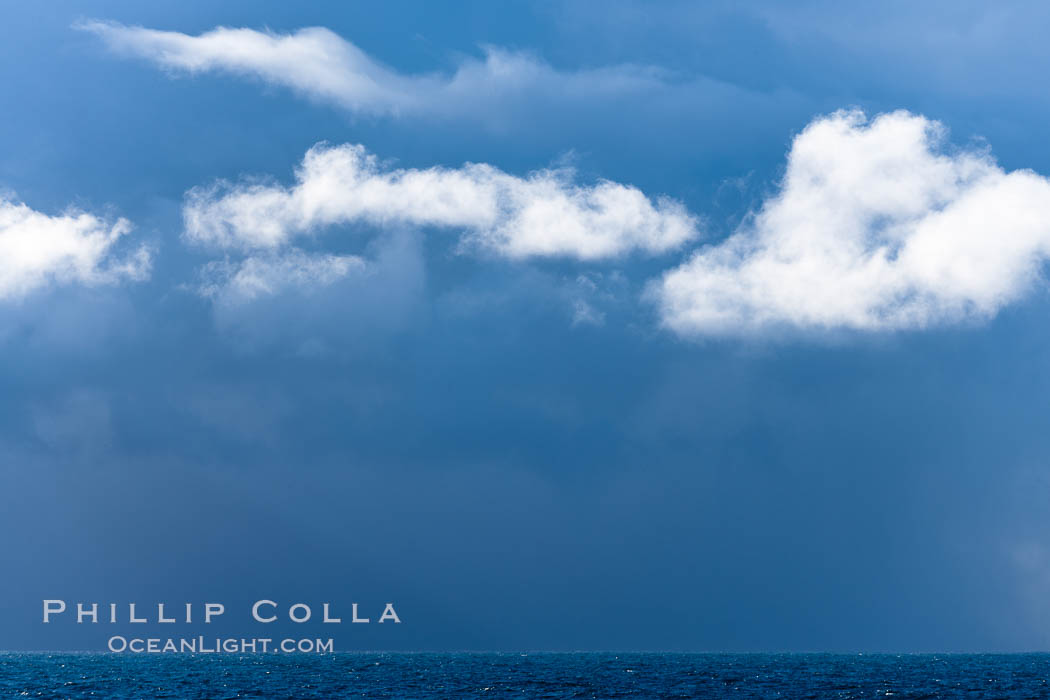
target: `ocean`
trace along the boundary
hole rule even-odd
[[[319,655],[277,654],[240,655],[196,654],[0,653],[0,694],[4,697],[93,698],[741,698],[1050,698],[1050,654],[977,655],[959,654],[678,654],[650,653],[340,653]]]

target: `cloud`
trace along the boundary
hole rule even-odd
[[[359,256],[304,251],[297,248],[258,251],[244,256],[216,260],[204,265],[192,290],[209,301],[217,331],[242,352],[279,348],[304,356],[369,352],[375,339],[415,329],[428,303],[422,237],[417,231],[393,230],[371,240]]]
[[[148,248],[140,247],[128,256],[119,259],[113,255],[113,248],[131,229],[130,223],[124,219],[108,222],[91,214],[72,210],[60,215],[52,216],[33,210],[26,205],[0,195],[0,301],[22,298],[34,291],[52,285],[80,284],[87,285],[112,284],[124,279],[141,280],[148,276],[151,262]]]
[[[349,255],[311,254],[295,249],[279,255],[250,256],[238,261],[223,260],[209,262],[201,269],[201,282],[197,290],[201,295],[225,306],[236,306],[288,290],[307,291],[314,288],[327,286],[353,273],[365,271],[367,265],[361,257]]]
[[[649,294],[658,302],[664,324],[682,336],[748,334],[777,327],[810,330],[846,329],[888,331],[987,319],[1026,294],[1040,277],[1040,270],[1050,252],[1050,181],[1029,170],[1005,172],[985,150],[948,147],[943,124],[901,110],[869,119],[860,111],[841,111],[811,122],[793,141],[780,190],[726,241],[703,248],[650,287]]]
[[[572,326],[584,325],[601,326],[605,324],[605,313],[594,308],[590,303],[583,299],[576,299],[573,304]]]
[[[374,115],[402,115],[418,113],[449,116],[474,112],[479,107],[541,92],[558,94],[573,99],[587,99],[603,94],[621,94],[647,90],[662,84],[659,71],[651,68],[620,66],[563,73],[526,54],[486,47],[484,60],[465,59],[452,74],[404,75],[376,60],[350,42],[322,27],[304,28],[288,35],[249,29],[220,27],[196,36],[92,20],[74,26],[99,36],[112,51],[142,57],[170,70],[189,73],[220,72],[259,79],[270,84],[286,87],[317,101],[332,103],[353,112]]]
[[[365,224],[379,227],[404,226],[455,228],[462,232],[461,247],[483,250],[512,259],[535,257],[567,257],[589,260],[613,257],[637,250],[654,255],[676,249],[698,235],[696,220],[679,202],[663,197],[652,201],[636,188],[604,180],[590,187],[573,184],[571,170],[542,170],[520,178],[485,164],[467,164],[460,168],[387,169],[361,145],[330,146],[322,144],[309,150],[296,174],[295,186],[221,183],[189,191],[184,209],[186,237],[193,242],[228,249],[251,250],[279,248],[298,236],[335,224]]]

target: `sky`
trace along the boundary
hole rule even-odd
[[[0,25],[0,549],[0,649],[101,649],[118,625],[40,624],[41,601],[226,603],[229,613],[206,633],[257,634],[245,611],[258,598],[374,611],[394,602],[401,625],[280,626],[281,630],[336,637],[336,648],[417,650],[1008,651],[1050,649],[1050,439],[1044,419],[1050,387],[1050,308],[1045,275],[1050,243],[1050,99],[1038,79],[1050,60],[1042,32],[1050,11],[1042,2],[889,2],[865,7],[827,2],[609,3],[201,3],[63,2],[5,7]]]

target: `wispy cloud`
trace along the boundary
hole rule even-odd
[[[313,356],[368,346],[367,338],[401,332],[414,326],[421,312],[428,304],[421,234],[411,231],[393,231],[370,240],[360,256],[303,250],[293,247],[230,254],[202,266],[193,284],[184,287],[209,301],[216,329],[242,351],[254,352],[267,347],[282,346],[298,354]]]
[[[353,273],[363,272],[366,268],[366,263],[361,257],[349,255],[311,254],[294,249],[277,255],[250,256],[238,261],[225,260],[213,261],[205,265],[201,272],[201,281],[197,289],[201,295],[225,306],[235,306],[293,289],[298,291],[327,286]]]
[[[1005,172],[986,151],[948,148],[945,128],[942,124],[901,110],[869,120],[860,111],[841,111],[813,122],[793,141],[781,189],[727,241],[700,249],[689,261],[668,273],[649,290],[659,303],[665,325],[683,335],[747,334],[772,328],[894,330],[989,318],[1030,290],[1050,252],[1050,181],[1031,171]]]
[[[660,70],[627,65],[576,71],[560,71],[530,55],[487,47],[483,59],[466,59],[450,74],[404,74],[388,67],[328,29],[315,26],[284,34],[241,28],[218,27],[199,36],[91,20],[74,26],[97,35],[114,51],[147,59],[166,69],[186,73],[220,72],[257,79],[293,90],[312,99],[333,104],[356,113],[379,115],[427,114],[453,116],[475,112],[484,105],[529,98],[540,93],[576,100],[590,99],[603,94],[631,94],[661,85]]]
[[[123,258],[114,254],[114,248],[122,237],[130,232],[132,226],[125,218],[110,222],[89,213],[74,211],[52,216],[32,209],[25,204],[0,195],[0,300],[18,299],[49,285],[78,284],[89,285],[112,284],[124,279],[140,280],[148,276],[151,262],[148,248],[141,246]]]
[[[654,255],[673,250],[699,235],[695,219],[679,202],[663,197],[652,200],[632,186],[606,181],[589,186],[573,184],[571,170],[543,170],[518,178],[487,164],[467,164],[460,168],[387,169],[361,145],[321,146],[311,148],[297,171],[295,186],[222,183],[189,191],[184,209],[187,238],[193,242],[228,249],[252,250],[277,248],[328,225],[358,223],[381,227],[408,226],[453,228],[461,232],[461,246],[515,259],[542,256],[591,260],[618,256],[635,250]]]

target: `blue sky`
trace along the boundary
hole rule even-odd
[[[132,601],[395,601],[404,625],[339,632],[338,647],[403,649],[980,650],[1046,649],[1050,638],[1046,400],[1050,384],[1044,263],[1050,252],[1050,103],[1036,76],[1050,59],[1039,31],[1049,11],[1038,3],[890,3],[863,9],[832,3],[520,3],[471,5],[224,3],[58,3],[5,9],[0,28],[0,251],[0,476],[6,571],[0,590],[0,648],[98,648],[105,631],[39,624],[40,599]]]

